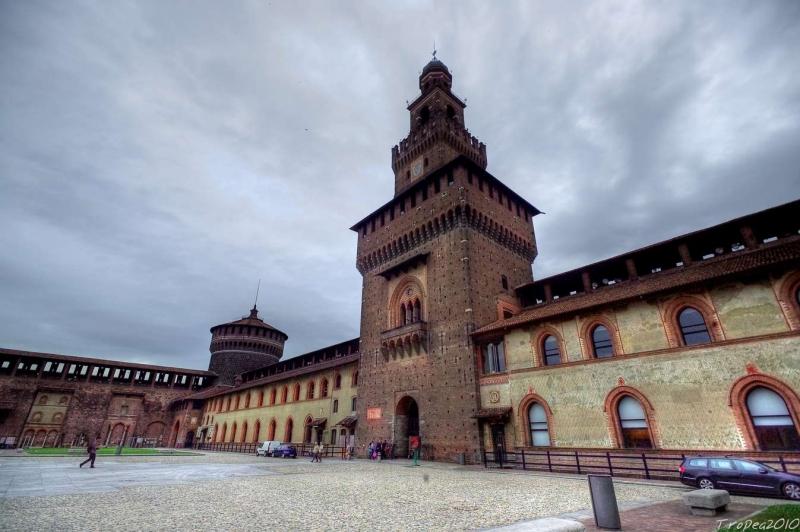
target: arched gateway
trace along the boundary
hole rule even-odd
[[[420,436],[419,409],[416,401],[411,396],[404,396],[397,404],[395,409],[394,424],[394,444],[395,456],[402,458],[408,457],[409,453],[409,438],[412,436]]]

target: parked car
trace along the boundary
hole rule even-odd
[[[297,458],[297,453],[296,448],[292,445],[287,444],[283,444],[274,450],[272,455],[273,457],[290,458]]]
[[[263,441],[256,451],[257,456],[262,456],[266,457],[269,456],[273,456],[273,452],[283,444],[279,441],[271,440],[271,441]]]
[[[744,492],[752,494],[773,495],[778,495],[794,500],[800,500],[800,475],[782,472],[766,465],[754,461],[724,457],[694,457],[685,459],[679,469],[681,483],[702,489],[722,489],[733,492]]]

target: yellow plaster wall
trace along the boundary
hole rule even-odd
[[[290,417],[293,421],[292,441],[298,443],[303,441],[304,431],[304,423],[307,417],[316,418],[328,418],[324,430],[323,441],[329,444],[331,431],[337,423],[346,417],[354,414],[351,408],[352,398],[357,396],[357,387],[352,387],[352,375],[358,368],[357,363],[351,363],[346,365],[272,383],[259,387],[233,392],[220,397],[226,402],[228,396],[240,395],[240,408],[236,410],[216,412],[210,410],[211,399],[205,402],[204,421],[208,415],[208,425],[218,426],[221,434],[223,424],[227,423],[228,428],[225,441],[232,441],[231,429],[234,421],[237,425],[236,441],[264,441],[267,437],[270,421],[274,418],[276,422],[275,440],[284,440],[287,422]],[[307,385],[312,379],[315,383],[315,399],[306,399]],[[321,383],[324,377],[329,381],[328,397],[321,398]],[[293,389],[296,382],[301,386],[300,401],[293,401]],[[339,390],[334,389],[335,372],[340,372],[342,376],[341,386]],[[277,389],[276,405],[269,405],[270,391],[273,387]],[[284,385],[288,386],[287,403],[281,403],[281,390]],[[244,408],[244,396],[248,393],[252,393],[250,408]],[[258,407],[258,393],[264,390],[264,407]],[[244,440],[241,436],[242,425],[246,421],[248,425],[248,432]],[[256,420],[260,420],[260,431],[258,435],[254,434]],[[338,399],[338,412],[333,413],[333,402]],[[335,427],[337,431],[343,427]]]
[[[606,414],[603,410],[606,395],[617,386],[620,378],[646,396],[653,405],[657,427],[661,435],[660,447],[691,449],[743,449],[744,445],[728,403],[729,392],[735,380],[746,374],[745,364],[752,362],[764,373],[777,377],[796,389],[800,389],[800,337],[794,336],[773,339],[679,350],[673,352],[637,357],[626,356],[577,365],[537,369],[510,375],[509,391],[500,395],[509,398],[514,409],[512,417],[517,445],[522,445],[524,427],[518,426],[518,405],[530,389],[545,399],[553,412],[551,435],[554,446],[571,447],[612,447]],[[484,402],[489,396],[481,391],[483,406],[494,406]],[[483,386],[488,389],[502,389],[496,386]]]
[[[730,339],[751,336],[755,334],[766,334],[787,331],[789,329],[772,287],[768,281],[763,281],[743,283],[739,282],[725,284],[711,289],[709,293],[719,316],[726,338]]]

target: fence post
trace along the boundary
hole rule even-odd
[[[578,451],[574,451],[575,458],[576,462],[577,470],[578,474],[581,474],[581,470],[580,465]]]
[[[526,470],[525,454],[525,450],[521,448],[520,453],[521,451],[522,462],[522,466],[523,470]]]
[[[783,472],[787,472],[787,468],[785,463],[783,455],[780,455],[779,457],[779,461],[781,465]]]
[[[645,474],[647,479],[650,479],[650,475],[645,453],[640,454],[642,457]]]
[[[609,472],[609,475],[613,477],[613,470],[612,463],[610,455],[610,454],[607,450],[606,454]]]
[[[552,472],[552,466],[550,452],[549,450],[546,451],[547,455],[547,459],[549,472]]]

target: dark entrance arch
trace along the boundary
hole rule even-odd
[[[188,431],[185,437],[184,443],[184,447],[189,448],[193,447],[194,441],[194,431]]]
[[[409,456],[409,438],[412,436],[420,436],[419,411],[417,402],[411,396],[405,396],[398,402],[395,410],[394,429],[394,442],[395,456],[405,458]]]

